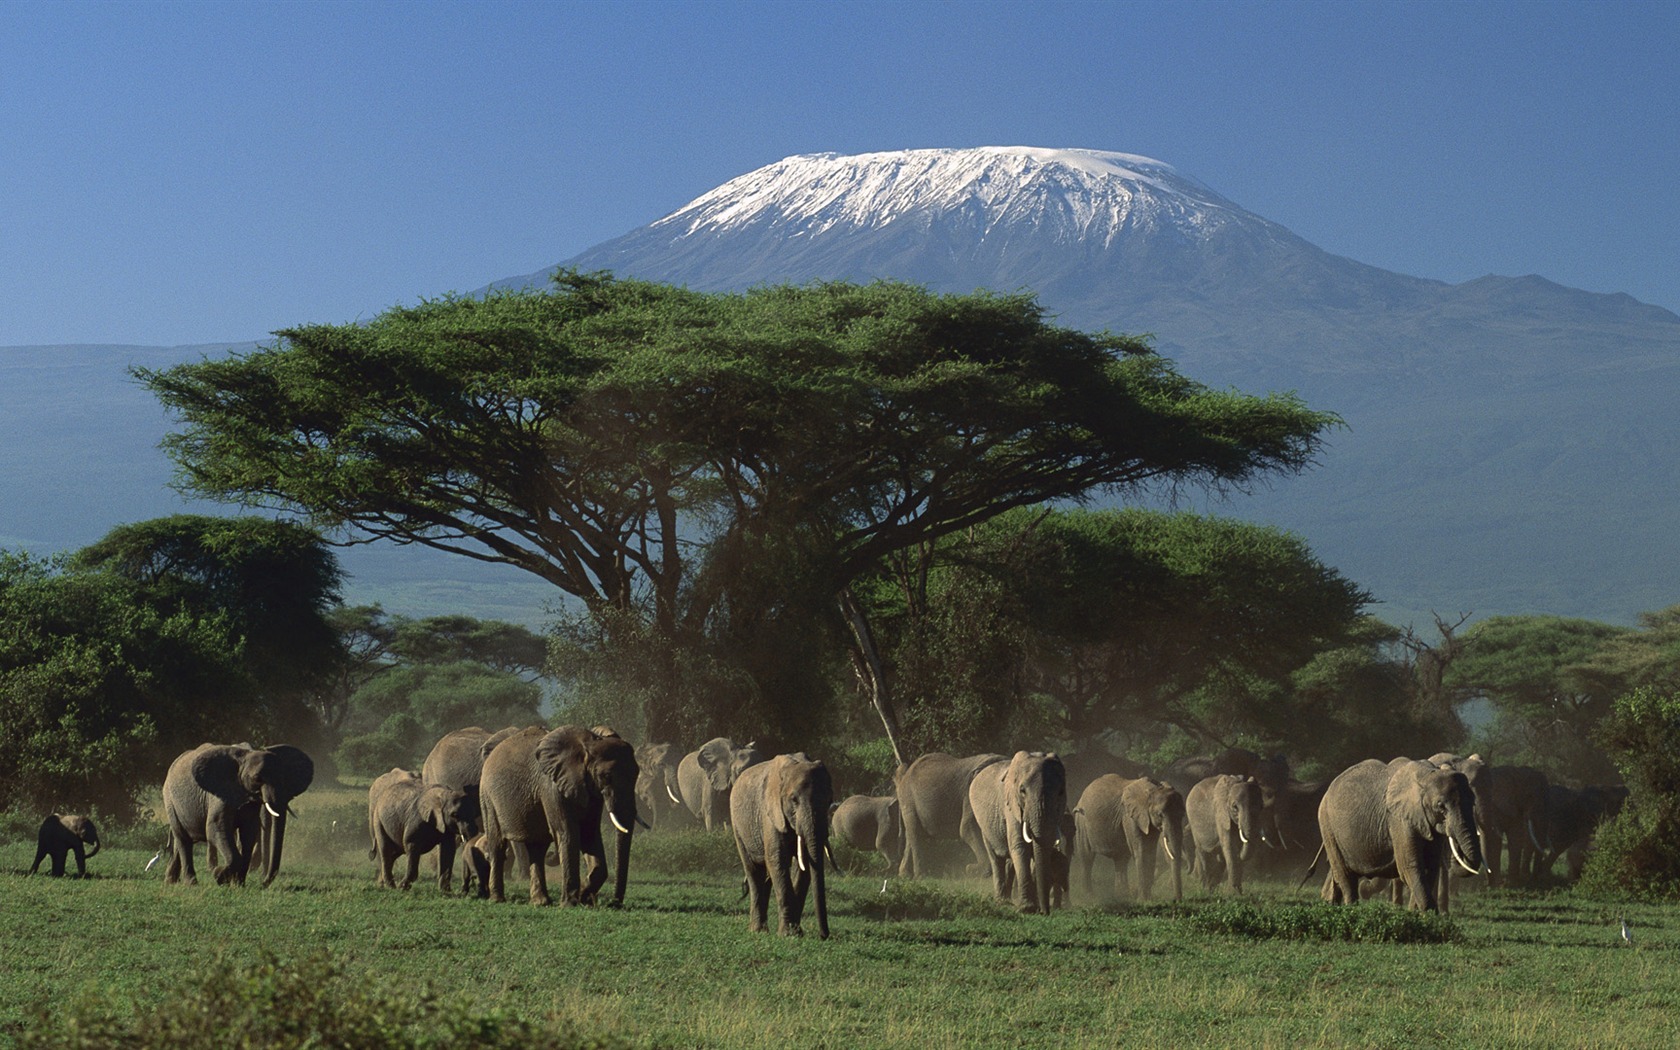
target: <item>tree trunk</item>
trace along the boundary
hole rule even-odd
[[[866,618],[853,593],[848,588],[841,591],[838,601],[853,635],[855,663],[870,695],[871,701],[881,719],[897,764],[902,769],[907,763],[901,744],[901,735],[891,700],[882,663]]]

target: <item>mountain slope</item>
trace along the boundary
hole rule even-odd
[[[1293,390],[1348,420],[1317,470],[1209,509],[1277,523],[1300,532],[1326,558],[1386,600],[1385,614],[1402,622],[1436,609],[1485,613],[1545,611],[1629,621],[1638,612],[1679,601],[1680,429],[1667,425],[1671,392],[1680,390],[1680,316],[1630,298],[1565,288],[1538,277],[1487,277],[1457,285],[1397,274],[1324,251],[1158,161],[1126,154],[997,147],[791,157],[722,185],[658,220],[563,263],[719,291],[768,282],[897,278],[944,290],[1031,288],[1065,324],[1150,333],[1187,374],[1214,385]],[[495,285],[541,285],[548,270]]]

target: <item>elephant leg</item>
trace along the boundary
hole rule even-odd
[[[1497,829],[1485,836],[1484,847],[1485,858],[1488,868],[1487,883],[1490,888],[1496,888],[1502,885],[1501,872],[1501,861],[1503,849],[1502,835]]]
[[[393,866],[399,851],[394,844],[382,839],[378,844],[378,865],[376,873],[376,885],[380,887],[393,887],[395,883],[393,872]]]
[[[748,864],[745,869],[745,878],[749,899],[749,932],[761,932],[767,929],[768,908],[771,891],[771,882],[766,865]]]
[[[899,864],[899,875],[903,878],[912,879],[920,877],[922,868],[921,856],[923,848],[920,826],[907,811],[904,815],[905,825],[905,849]]]
[[[776,852],[767,851],[767,864],[770,887],[776,903],[780,920],[779,932],[784,935],[791,933],[789,921],[793,896],[793,880],[790,870],[792,866],[792,850],[786,843],[778,843]],[[792,925],[797,926],[797,919]]]
[[[545,906],[553,903],[547,885],[545,858],[548,844],[534,844],[526,841],[528,862],[527,867],[529,882],[529,901],[534,906]]]
[[[1243,891],[1242,878],[1242,863],[1241,850],[1234,833],[1228,833],[1221,837],[1228,884],[1233,893],[1239,894]]]
[[[1017,907],[1025,913],[1036,913],[1040,911],[1037,889],[1037,879],[1045,874],[1034,870],[1031,853],[1024,844],[1012,843],[1008,860],[1013,872],[1013,880],[1016,885]]]
[[[811,881],[811,873],[808,869],[795,872],[790,872],[790,882],[788,898],[782,902],[779,932],[783,935],[802,936],[801,923]]]
[[[437,860],[439,867],[438,885],[441,893],[446,895],[450,893],[457,845],[457,836],[448,833],[439,844]]]
[[[243,872],[239,870],[240,853],[235,840],[235,829],[229,826],[212,822],[207,848],[217,851],[212,860],[212,873],[217,883],[223,885],[236,881],[243,883]],[[225,864],[221,859],[226,858]]]
[[[1159,849],[1156,836],[1145,836],[1140,839],[1137,850],[1138,901],[1147,901],[1151,899]]]
[[[988,864],[995,864],[978,826],[975,815],[971,812],[965,809],[959,827],[959,836],[969,847],[975,858],[976,865],[972,870],[976,875],[987,870]]]
[[[418,878],[423,850],[416,844],[410,844],[406,851],[406,870],[403,878],[398,888],[407,891]]]

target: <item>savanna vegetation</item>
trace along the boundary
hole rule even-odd
[[[1292,397],[1206,389],[1133,337],[1061,329],[1027,295],[935,295],[911,286],[828,284],[713,295],[597,274],[561,273],[553,291],[427,302],[358,324],[299,326],[254,353],[138,373],[183,423],[168,443],[186,490],[280,515],[169,518],[123,526],[92,547],[47,560],[0,554],[0,810],[9,811],[0,870],[26,869],[25,840],[46,809],[90,810],[107,820],[97,879],[75,886],[6,877],[8,942],[30,946],[0,981],[0,1031],[31,1046],[238,1045],[390,1046],[743,1045],[790,1037],[822,1045],[1295,1044],[1658,1045],[1673,1041],[1665,901],[1678,893],[1680,605],[1626,627],[1540,616],[1437,620],[1429,634],[1370,616],[1371,595],[1316,557],[1304,538],[1229,518],[1113,506],[1188,485],[1230,490],[1309,467],[1337,419]],[[747,937],[728,837],[659,831],[639,838],[626,910],[536,910],[373,890],[364,795],[332,788],[419,761],[448,729],[541,721],[609,722],[630,739],[692,746],[719,733],[825,758],[841,793],[880,791],[915,754],[1043,748],[1123,756],[1150,768],[1235,746],[1289,754],[1298,777],[1324,778],[1365,757],[1475,751],[1576,785],[1625,779],[1631,794],[1577,890],[1469,894],[1450,922],[1375,906],[1329,910],[1281,883],[1243,902],[1088,906],[1031,920],[997,909],[975,885],[835,881],[836,941],[823,946]],[[295,743],[317,758],[317,786],[298,800],[302,863],[267,892],[156,886],[154,793],[171,758],[204,740]],[[410,542],[517,567],[553,585],[567,610],[547,634],[462,616],[414,620],[344,603],[330,539]]]

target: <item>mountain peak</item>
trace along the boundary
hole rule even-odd
[[[921,149],[848,155],[824,153],[791,156],[724,183],[651,225],[664,235],[680,238],[772,226],[783,236],[806,237],[841,229],[874,230],[908,220],[920,224],[959,218],[983,237],[995,227],[1033,225],[1057,240],[1108,243],[1129,227],[1169,225],[1186,232],[1207,232],[1233,221],[1260,221],[1166,163],[1139,155],[1093,150],[1026,147],[983,147],[966,149]]]

